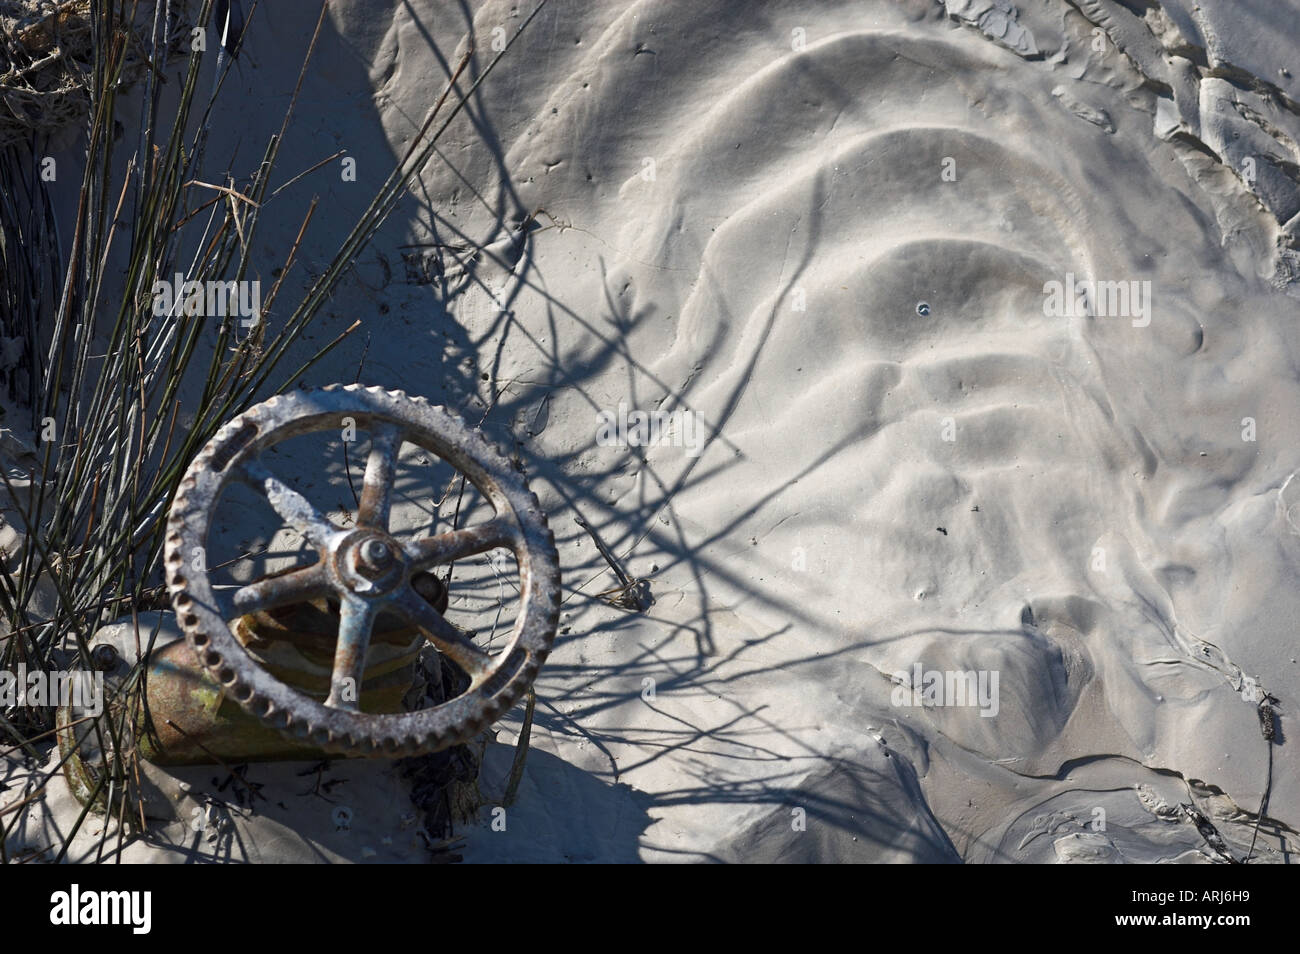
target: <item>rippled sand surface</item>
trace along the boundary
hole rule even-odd
[[[558,647],[541,676],[529,767],[507,831],[471,830],[467,859],[1198,861],[1219,859],[1182,805],[1190,805],[1244,858],[1270,771],[1257,703],[1263,690],[1277,699],[1270,800],[1254,856],[1285,861],[1300,823],[1300,776],[1288,742],[1297,710],[1300,529],[1300,290],[1297,252],[1300,10],[1293,1],[1146,5],[1105,0],[611,3],[550,2],[450,129],[434,164],[338,298],[318,344],[360,317],[371,337],[362,380],[446,400],[477,420],[523,461],[557,532],[568,597]],[[335,71],[306,85],[293,156],[304,168],[336,148],[358,157],[363,182],[318,184],[326,223],[359,207],[415,132],[473,32],[479,71],[532,5],[411,2],[396,14],[373,0],[338,2],[321,49]],[[706,442],[693,450],[677,429],[651,448],[600,445],[599,416],[620,407],[697,415]],[[240,82],[295,72],[306,12],[273,11],[266,34],[250,38]],[[996,705],[905,705],[918,672],[997,674]],[[655,603],[639,614],[587,598],[617,584],[578,517],[649,587]],[[1083,308],[1051,310],[1052,285],[1093,288]],[[354,379],[355,348],[329,357],[320,379]],[[503,774],[511,749],[492,748],[488,768]],[[293,233],[263,235],[268,254]]]
[[[538,71],[489,88],[483,115],[512,119],[499,130],[510,187],[486,194],[544,214],[489,288],[514,314],[493,327],[487,290],[468,289],[464,309],[504,341],[502,375],[527,377],[548,415],[544,431],[523,438],[589,519],[597,518],[652,584],[657,601],[647,621],[587,611],[577,621],[546,681],[561,698],[544,735],[559,758],[645,791],[643,854],[761,858],[964,858],[968,860],[1184,860],[1213,854],[1178,804],[1197,804],[1234,846],[1247,842],[1266,779],[1266,751],[1249,678],[1279,698],[1284,726],[1296,696],[1297,425],[1294,257],[1295,167],[1258,159],[1250,182],[1239,146],[1294,162],[1297,115],[1278,72],[1256,78],[1263,95],[1207,55],[1163,13],[1140,20],[1115,4],[1040,4],[1018,20],[993,3],[609,5],[601,19],[561,6],[525,43]],[[698,460],[669,445],[640,454],[591,446],[592,411],[618,404],[692,408],[713,436]],[[999,673],[999,708],[895,706],[894,673],[927,670]],[[1138,294],[1122,314],[1045,314],[1046,287],[1120,281]],[[1286,826],[1298,821],[1295,763],[1278,754],[1269,815]],[[591,551],[560,514],[569,559]],[[1269,122],[1242,121],[1264,99],[1273,104]],[[642,677],[657,680],[654,702],[636,696]]]

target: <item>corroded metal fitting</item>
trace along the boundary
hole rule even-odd
[[[186,639],[202,665],[246,711],[289,735],[342,755],[393,756],[426,753],[467,741],[510,708],[533,681],[554,640],[559,604],[558,556],[544,514],[520,473],[476,431],[445,409],[397,391],[338,385],[276,396],[228,422],[199,453],[181,482],[169,516],[164,559],[168,589]],[[319,551],[319,562],[239,587],[228,606],[221,606],[204,569],[194,570],[184,555],[206,546],[212,516],[224,489],[235,480],[261,491],[277,514]],[[356,700],[374,622],[381,612],[396,614],[417,627],[439,652],[469,676],[468,690],[430,709],[390,714],[361,712]],[[248,654],[226,620],[324,597],[338,599],[340,619],[329,696],[320,702],[277,678]],[[299,434],[343,428],[348,417],[371,434],[371,443],[355,528],[339,528],[301,495],[267,470],[259,458],[268,447]],[[491,656],[445,619],[428,598],[430,569],[499,547],[511,549],[518,563],[522,606],[504,650]],[[403,544],[389,534],[394,468],[404,441],[429,450],[463,474],[493,507],[496,516],[484,523]]]

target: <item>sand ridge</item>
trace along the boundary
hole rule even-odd
[[[1250,15],[1234,21],[1225,4],[1165,2],[1144,18],[1109,0],[695,3],[549,3],[449,135],[409,201],[363,258],[303,350],[325,343],[359,315],[371,334],[364,379],[457,405],[522,460],[555,528],[567,590],[560,640],[540,679],[531,760],[507,829],[470,828],[466,860],[1215,861],[1182,804],[1195,804],[1243,857],[1267,778],[1254,686],[1276,695],[1284,734],[1295,714],[1299,439],[1294,78],[1278,72],[1297,38],[1294,4],[1243,3]],[[302,169],[340,146],[378,168],[403,150],[472,31],[482,51],[532,7],[487,0],[467,16],[458,3],[338,0],[323,48],[337,69],[304,87],[305,141],[286,147]],[[901,677],[924,671],[998,674],[997,716],[970,705],[896,705]],[[602,417],[622,407],[698,417],[705,439],[699,454],[671,439],[636,448],[598,440]],[[299,43],[307,14],[278,8],[248,42],[244,89],[290,74],[275,50]],[[1275,750],[1270,817],[1255,853],[1271,861],[1300,824],[1300,775],[1286,748]],[[1137,282],[1148,311],[1051,313],[1050,285]],[[589,598],[614,582],[579,518],[593,526],[655,598],[639,615]],[[343,183],[317,183],[328,218],[343,220],[361,201]],[[493,781],[507,771],[518,710],[487,755]],[[353,380],[354,348],[327,357],[320,380]],[[314,235],[303,248],[309,268],[333,249]],[[293,237],[289,227],[258,236],[268,253]],[[330,481],[303,460],[302,477],[322,491]]]

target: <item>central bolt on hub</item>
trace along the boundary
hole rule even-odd
[[[361,563],[363,567],[377,572],[381,572],[389,568],[394,562],[394,555],[391,549],[384,541],[377,539],[371,539],[362,544],[360,551]]]
[[[377,596],[389,591],[402,582],[404,577],[402,551],[396,542],[382,533],[369,533],[364,530],[340,543],[334,555],[337,570],[347,588],[357,595]]]

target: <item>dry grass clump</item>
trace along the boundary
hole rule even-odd
[[[79,126],[88,117],[90,106],[89,84],[94,62],[95,28],[90,0],[0,0],[0,149],[17,142],[29,141],[34,134],[52,136]],[[139,5],[139,21],[132,27],[122,79],[132,83],[147,67],[146,49],[150,48],[152,4]],[[187,32],[178,14],[185,5],[176,1],[166,10],[173,20],[167,27],[168,40],[161,47],[175,51]]]

